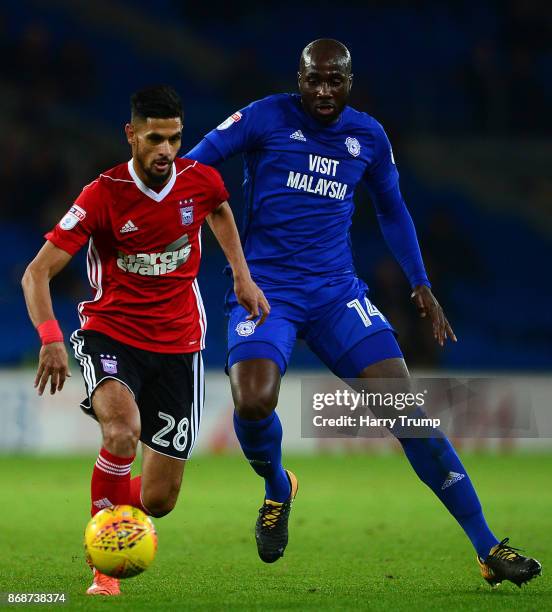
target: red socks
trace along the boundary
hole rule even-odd
[[[142,500],[141,491],[141,475],[135,477],[130,480],[129,504],[141,510],[145,513],[149,515],[151,514],[143,504]]]
[[[130,499],[130,485],[131,481],[130,476],[131,467],[134,457],[119,457],[112,454],[102,447],[93,470],[91,485],[91,497],[92,501],[91,510],[91,515],[94,516],[97,512],[106,507],[119,504],[132,504],[142,509],[142,505],[134,504]]]

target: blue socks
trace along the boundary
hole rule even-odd
[[[269,417],[256,421],[243,419],[234,412],[234,429],[243,451],[256,473],[265,479],[266,499],[282,503],[288,499],[291,493],[289,479],[281,464],[281,454],[282,428],[281,423],[275,411]]]
[[[402,438],[396,435],[409,461],[418,476],[437,496],[464,530],[481,559],[485,559],[492,547],[498,544],[498,540],[490,530],[483,515],[481,505],[470,479],[462,463],[448,439],[439,431],[433,438]],[[266,499],[282,503],[288,499],[290,494],[290,486],[288,478],[281,464],[282,425],[275,411],[265,419],[255,421],[243,419],[234,412],[234,428],[243,451],[256,473],[265,479]]]
[[[408,459],[420,479],[434,492],[465,531],[481,559],[485,559],[492,547],[498,544],[498,540],[490,530],[483,515],[481,505],[470,479],[463,465],[451,444],[444,434],[438,432],[434,438],[398,438]]]

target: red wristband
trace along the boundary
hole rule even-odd
[[[52,319],[44,322],[37,326],[37,331],[39,335],[43,345],[55,342],[63,342],[63,334],[60,328],[58,323],[56,319]]]

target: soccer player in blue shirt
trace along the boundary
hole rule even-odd
[[[244,154],[245,227],[242,236],[245,255],[254,280],[262,288],[272,307],[265,325],[258,327],[231,292],[226,303],[229,316],[227,364],[235,406],[234,425],[238,440],[253,469],[265,480],[265,498],[255,526],[259,558],[270,564],[283,555],[288,539],[288,516],[298,487],[295,475],[281,466],[282,427],[276,411],[280,384],[297,337],[302,337],[333,373],[342,378],[406,378],[409,374],[391,326],[367,297],[367,286],[355,273],[349,238],[355,188],[361,180],[368,186],[384,238],[411,284],[413,300],[422,317],[430,318],[435,339],[442,346],[447,339],[457,341],[453,331],[433,293],[425,271],[412,219],[400,193],[397,170],[390,143],[381,125],[373,118],[346,105],[353,79],[349,50],[337,40],[321,39],[311,43],[302,51],[298,81],[300,95],[279,94],[255,102],[235,113],[204,137],[186,156],[214,166],[237,154]],[[428,438],[397,437],[419,478],[432,489],[473,542],[482,575],[492,585],[507,579],[520,585],[541,572],[539,561],[521,555],[508,545],[508,539],[499,542],[487,526],[478,497],[462,463],[447,438],[441,434]]]

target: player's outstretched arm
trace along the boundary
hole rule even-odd
[[[448,338],[456,342],[456,337],[439,303],[432,293],[425,269],[413,221],[409,213],[397,183],[392,187],[383,191],[371,190],[372,198],[377,214],[378,221],[385,240],[391,251],[407,277],[413,290],[411,296],[422,318],[428,316],[431,320],[434,337],[442,347],[444,342]]]
[[[225,201],[207,217],[207,221],[222,249],[231,267],[234,281],[234,290],[238,303],[249,312],[248,320],[260,318],[256,325],[262,325],[270,311],[270,306],[263,292],[253,281],[244,255],[234,217],[229,204]]]
[[[428,286],[424,285],[414,287],[411,297],[417,308],[421,318],[429,316],[431,320],[434,337],[442,347],[447,337],[457,343],[457,339],[448,321],[442,308]]]
[[[34,386],[38,388],[38,394],[42,395],[49,379],[51,395],[62,390],[66,377],[71,376],[68,367],[68,357],[61,331],[54,316],[49,286],[50,280],[62,270],[71,259],[71,255],[47,241],[34,259],[27,267],[22,279],[22,286],[29,315],[32,322],[41,337],[42,345],[39,356],[39,362]]]

